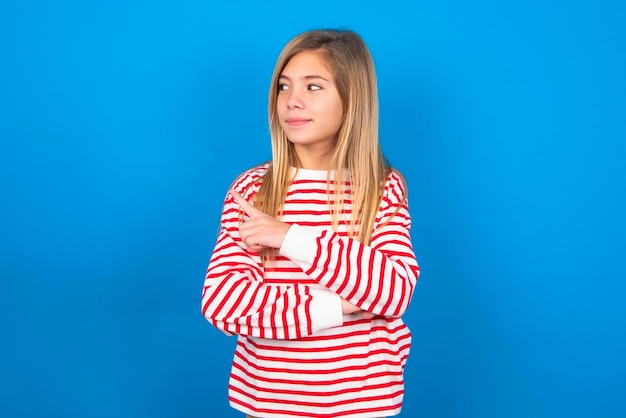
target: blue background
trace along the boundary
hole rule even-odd
[[[226,387],[234,340],[213,329],[199,313],[204,272],[216,234],[222,199],[235,175],[270,156],[266,112],[268,83],[276,57],[287,40],[304,29],[345,26],[359,32],[371,48],[378,70],[381,107],[381,139],[388,158],[406,175],[410,188],[414,243],[423,274],[406,317],[415,339],[406,374],[405,417],[626,417],[625,189],[626,125],[626,4],[622,1],[387,1],[247,2],[169,1],[5,1],[0,2],[0,275],[0,417],[239,417],[227,404]]]

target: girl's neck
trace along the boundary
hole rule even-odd
[[[297,155],[298,165],[300,168],[314,170],[330,170],[330,152],[325,150],[321,151],[315,152],[309,149],[305,150],[300,149],[300,151],[297,146],[295,150]]]

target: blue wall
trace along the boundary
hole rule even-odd
[[[214,241],[222,198],[236,174],[269,157],[266,117],[266,93],[275,58],[287,39],[306,29],[344,26],[360,32],[373,51],[379,75],[382,142],[387,155],[409,180],[414,244],[424,272],[406,318],[415,338],[407,370],[407,395],[403,417],[626,417],[625,213],[626,3],[616,0],[499,2],[495,1],[381,2],[355,1],[281,2],[127,1],[3,1],[0,5],[0,278],[0,417],[239,417],[227,405],[226,384],[234,340],[217,332],[199,314],[203,274]]]

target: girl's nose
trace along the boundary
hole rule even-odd
[[[295,89],[290,92],[287,102],[287,108],[292,109],[296,108],[300,109],[304,107],[304,104],[302,100],[299,95],[295,92]]]

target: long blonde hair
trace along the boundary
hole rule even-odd
[[[315,30],[302,33],[286,44],[277,60],[270,85],[268,111],[272,149],[272,162],[267,173],[263,176],[255,205],[271,216],[280,216],[289,185],[293,177],[292,167],[299,167],[293,144],[288,139],[279,122],[277,107],[279,76],[291,58],[303,51],[321,51],[330,65],[343,106],[343,121],[339,131],[337,143],[331,156],[327,189],[330,203],[331,187],[336,197],[331,207],[333,229],[337,228],[346,193],[343,178],[349,178],[352,204],[352,214],[348,228],[348,235],[365,244],[370,243],[376,216],[384,189],[386,179],[392,169],[384,158],[380,147],[378,133],[378,104],[377,83],[373,59],[365,43],[355,32],[335,30]],[[337,181],[331,181],[331,171]]]

